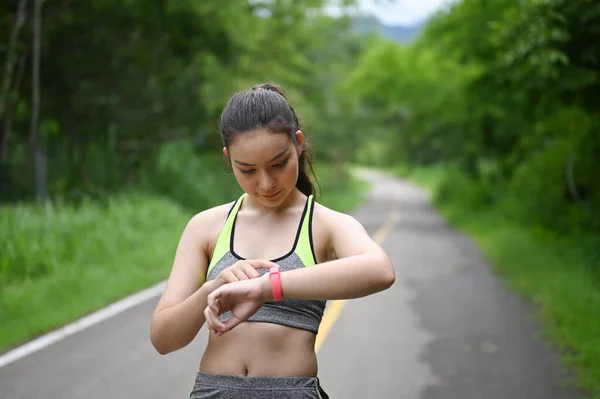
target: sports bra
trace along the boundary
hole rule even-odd
[[[327,301],[285,298],[281,301],[268,301],[253,315],[246,321],[253,322],[264,322],[277,324],[310,331],[317,334]],[[316,265],[316,260],[312,238],[312,217],[314,209],[314,201],[312,195],[307,198],[298,228],[294,243],[290,251],[284,255],[271,261],[278,264],[282,272]],[[227,219],[220,232],[207,273],[206,282],[216,278],[220,272],[237,262],[246,259],[236,254],[233,247],[236,217],[243,200],[248,195],[244,193],[233,205],[229,212]],[[220,316],[222,322],[231,317],[231,312],[226,312]],[[268,272],[268,269],[257,269],[261,275]]]

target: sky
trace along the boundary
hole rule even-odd
[[[359,0],[360,7],[364,10],[373,14],[381,21],[385,24],[406,25],[413,25],[425,19],[431,14],[450,2],[452,0]]]

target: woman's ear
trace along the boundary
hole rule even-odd
[[[226,147],[223,147],[223,150],[222,150],[225,157],[225,160],[228,165],[231,166],[231,161],[229,152]]]
[[[296,141],[299,147],[299,152],[301,153],[304,147],[303,148],[304,141],[303,134],[301,130],[298,130],[295,134]]]

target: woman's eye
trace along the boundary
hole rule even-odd
[[[240,172],[243,174],[250,174],[254,172],[254,170],[244,170],[240,169]]]
[[[284,160],[286,161],[283,161],[277,164],[273,165],[273,167],[277,168],[285,166],[285,165],[288,161],[289,160]]]

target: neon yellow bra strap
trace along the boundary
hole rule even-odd
[[[307,211],[304,217],[298,242],[296,247],[295,252],[300,258],[306,267],[316,265],[316,260],[313,255],[312,240],[312,215],[314,208],[314,200],[312,195],[308,197]]]
[[[207,271],[207,276],[210,271],[216,264],[230,249],[230,242],[233,224],[236,216],[241,206],[243,198],[248,194],[243,193],[233,206],[227,219],[220,232],[213,254],[212,258]]]

